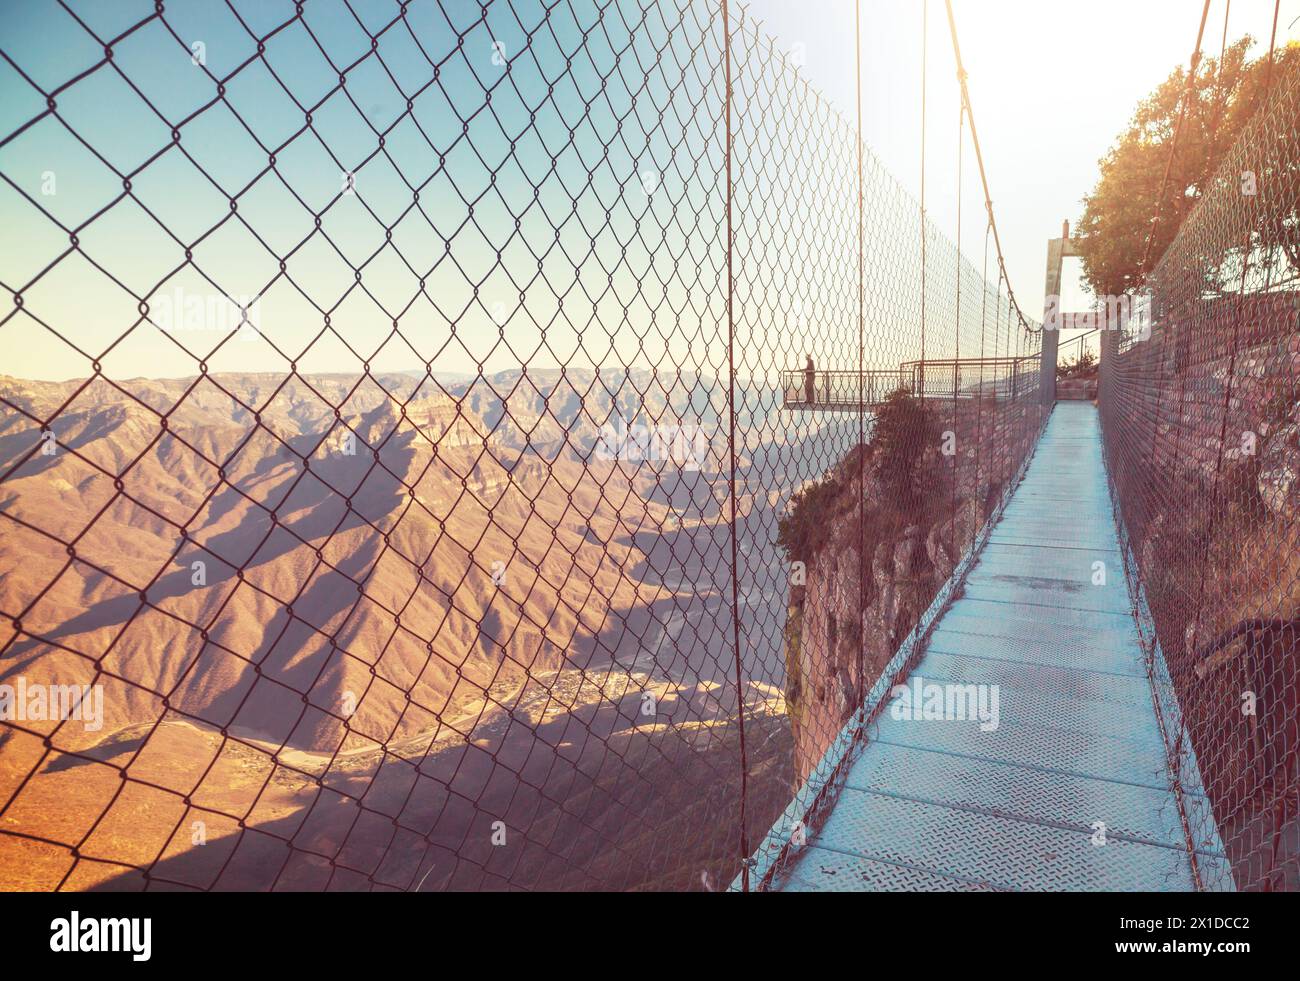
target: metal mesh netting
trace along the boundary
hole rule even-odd
[[[1100,400],[1107,460],[1142,602],[1139,612],[1166,738],[1195,847],[1211,846],[1220,835],[1238,889],[1295,889],[1300,887],[1300,818],[1297,807],[1297,651],[1300,647],[1300,526],[1296,519],[1300,488],[1300,335],[1299,171],[1296,121],[1300,116],[1300,72],[1290,52],[1275,67],[1270,100],[1262,105],[1147,282],[1142,315],[1132,319],[1103,356]],[[1223,867],[1210,862],[1199,869],[1205,886],[1232,886]]]
[[[834,772],[830,752],[876,704],[923,614],[986,523],[1041,432],[1036,335],[1022,327],[1005,292],[957,253],[743,10],[706,3],[232,3],[64,4],[17,21],[3,44],[0,211],[12,230],[0,277],[14,301],[0,324],[10,375],[0,376],[0,685],[0,884],[8,888],[386,889],[723,888],[782,845],[764,835],[783,814],[801,822]],[[819,396],[816,377],[841,378],[842,397]]]

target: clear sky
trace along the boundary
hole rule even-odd
[[[66,4],[0,0],[0,291],[23,291],[23,308],[0,323],[0,374],[55,379],[86,376],[97,356],[112,377],[192,374],[203,357],[211,370],[340,370],[416,368],[427,362],[443,372],[489,372],[526,363],[663,363],[663,348],[689,342],[689,362],[707,372],[724,366],[717,349],[725,244],[720,235],[717,4],[696,0],[647,5],[618,0],[597,20],[593,0],[494,2],[484,25],[470,0],[414,0],[402,22],[394,0],[309,0],[300,19],[291,0],[170,0],[160,21],[150,0],[71,0]],[[1028,314],[1041,312],[1044,245],[1096,180],[1096,164],[1142,97],[1192,51],[1200,0],[955,0],[963,51],[1012,281]],[[790,134],[778,165],[761,114],[741,104],[746,158],[738,159],[737,194],[750,203],[785,193],[790,206],[766,225],[751,206],[743,217],[748,279],[780,293],[769,273],[799,263],[799,281],[848,269],[853,222],[842,206],[852,148],[833,119]],[[871,160],[871,187],[907,255],[905,192],[919,192],[920,0],[861,0],[864,140],[904,191],[898,191]],[[854,114],[853,8],[849,0],[754,0],[751,11],[851,125]],[[957,97],[943,0],[930,0],[928,206],[940,233],[956,238]],[[978,268],[984,242],[980,194],[968,142],[962,247]],[[1233,0],[1228,35],[1268,36],[1271,0]],[[220,295],[261,298],[253,313],[260,330],[224,340],[240,316]],[[1297,34],[1300,0],[1284,0],[1280,41]],[[742,321],[780,326],[791,310],[740,311]],[[1216,51],[1227,0],[1214,0],[1206,47]],[[847,307],[812,314],[826,330],[840,331]],[[811,204],[818,222],[789,223]],[[911,335],[900,311],[894,333]],[[41,113],[52,93],[58,116]]]
[[[211,370],[283,370],[294,360],[301,371],[420,368],[464,372],[567,360],[580,346],[593,361],[608,353],[610,338],[584,327],[631,318],[647,326],[659,296],[632,295],[638,278],[662,293],[673,291],[646,270],[673,261],[667,248],[651,252],[633,233],[634,224],[704,173],[678,175],[666,166],[673,140],[686,152],[703,137],[687,104],[675,106],[685,121],[656,125],[646,94],[633,112],[633,87],[615,80],[601,90],[617,51],[653,66],[676,18],[609,16],[586,42],[595,6],[580,3],[545,14],[540,0],[494,3],[483,25],[476,2],[412,3],[405,20],[393,0],[309,0],[300,18],[287,0],[171,0],[159,20],[150,1],[54,3],[7,2],[0,65],[0,283],[23,294],[23,311],[0,328],[0,373],[55,379],[87,375],[97,355],[110,376],[193,374],[203,357]],[[653,159],[666,191],[658,200],[619,188]],[[256,331],[224,340],[241,315],[222,295],[240,302],[257,296]],[[664,94],[663,72],[636,75],[649,94]],[[56,93],[57,115],[41,115],[47,93]],[[73,233],[82,253],[65,255]],[[112,64],[101,54],[114,37]],[[605,230],[593,245],[586,229]],[[716,233],[701,247],[717,251]],[[654,140],[634,142],[648,128]]]
[[[1062,219],[1076,220],[1098,176],[1097,162],[1126,126],[1137,104],[1177,66],[1190,62],[1203,3],[1198,0],[952,0],[996,215],[1013,286],[1027,314],[1042,315],[1046,239],[1059,235]],[[861,0],[862,122],[865,141],[913,195],[920,192],[920,93],[923,0]],[[852,121],[854,112],[853,0],[751,0],[749,10],[788,49],[801,46],[806,76]],[[958,98],[951,43],[943,0],[929,0],[929,50],[927,204],[939,228],[955,239]],[[1275,0],[1212,0],[1203,49],[1217,57],[1228,13],[1228,43],[1248,33],[1256,39],[1255,55],[1267,50]],[[980,257],[983,245],[982,199],[968,140],[964,188],[963,251]],[[1281,0],[1277,44],[1300,38],[1300,0]],[[1067,288],[1065,300],[1084,300]]]

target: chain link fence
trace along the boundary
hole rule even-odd
[[[786,814],[791,838],[814,822],[840,747],[917,646],[922,616],[985,526],[1041,432],[1036,333],[1024,327],[1004,291],[949,243],[744,9],[699,1],[193,3],[169,0],[146,8],[66,3],[17,11],[0,51],[7,96],[0,128],[0,210],[10,231],[0,278],[13,303],[0,319],[0,388],[0,887],[40,889],[684,889],[759,888],[784,843],[763,836]],[[832,402],[799,385],[808,372],[850,379]]]
[[[1147,282],[1141,315],[1131,318],[1123,332],[1104,341],[1100,399],[1106,456],[1120,516],[1160,716],[1188,826],[1189,845],[1200,850],[1223,840],[1233,881],[1214,863],[1200,867],[1204,886],[1272,890],[1300,888],[1300,818],[1297,771],[1300,622],[1300,345],[1300,134],[1300,62],[1290,48],[1273,68],[1272,90]]]

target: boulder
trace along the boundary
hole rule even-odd
[[[1260,467],[1257,482],[1257,489],[1266,507],[1274,514],[1281,517],[1293,517],[1300,509],[1300,422],[1280,426],[1267,440],[1259,458]]]
[[[962,554],[969,545],[978,527],[980,512],[976,501],[968,499],[960,504],[952,518],[935,524],[926,539],[926,551],[934,568],[935,580],[941,583],[951,576]]]
[[[876,592],[883,589],[892,581],[892,564],[893,550],[888,542],[880,542],[876,547],[872,561],[871,572]]]
[[[901,580],[912,578],[916,558],[919,551],[923,546],[920,536],[920,526],[912,526],[906,531],[916,533],[912,534],[905,533],[904,537],[893,548],[893,577],[896,583]]]

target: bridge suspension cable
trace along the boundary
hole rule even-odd
[[[1157,197],[1155,213],[1139,267],[1139,274],[1147,271],[1155,236],[1161,221],[1164,200],[1177,147],[1185,120],[1187,105],[1190,100],[1201,55],[1202,42],[1209,12],[1211,0],[1205,0],[1200,20],[1195,47],[1192,54],[1186,84],[1180,102],[1180,106],[1159,192]]]
[[[999,270],[1006,284],[1010,302],[1022,328],[1029,332],[1037,332],[1023,313],[1016,299],[1010,280],[998,231],[973,109],[967,84],[968,74],[964,67],[951,0],[944,0],[955,59],[963,112],[970,125],[971,136],[980,175],[989,225],[992,231]]]

